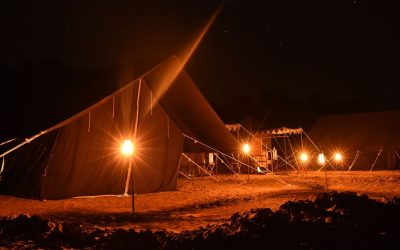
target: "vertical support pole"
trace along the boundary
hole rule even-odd
[[[135,123],[134,132],[134,136],[133,136],[135,141],[136,141],[138,125],[139,114],[140,108],[140,101],[141,87],[142,79],[139,79],[138,91],[137,95],[136,112]]]
[[[90,132],[91,126],[91,112],[89,112],[88,117],[88,134]]]
[[[153,114],[152,110],[153,112],[153,94],[151,90],[150,92],[150,103],[151,101],[150,108],[150,113],[151,117]]]
[[[127,172],[127,176],[125,185],[124,196],[128,196],[128,192],[130,181],[131,172],[132,170],[131,161],[129,160]]]
[[[112,101],[112,118],[116,117],[115,116],[115,96],[113,96]]]
[[[132,177],[130,178],[131,180],[132,195],[131,202],[132,214],[135,218],[135,197],[134,199],[135,190],[134,175],[133,176],[134,172],[132,171],[131,170]],[[129,160],[130,169],[132,170],[133,168],[133,162],[131,158]]]

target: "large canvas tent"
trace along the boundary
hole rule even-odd
[[[327,155],[331,152],[341,150],[347,158],[345,164],[348,168],[355,170],[388,169],[394,169],[399,168],[400,162],[399,154],[400,148],[400,111],[385,111],[381,112],[362,113],[335,115],[321,117],[312,128],[311,137],[318,145],[320,150]]]
[[[232,152],[236,150],[237,143],[186,72],[176,57],[172,57],[124,87],[78,114],[24,141],[5,155],[5,165],[0,184],[0,192],[27,197],[46,199],[57,199],[78,196],[112,194],[123,194],[127,175],[128,161],[120,153],[121,142],[126,138],[133,139],[135,144],[135,154],[132,161],[135,193],[141,193],[171,190],[175,188],[182,152],[197,152],[204,151],[204,145],[222,152]]]

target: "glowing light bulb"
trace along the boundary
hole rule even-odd
[[[245,143],[247,144],[244,144],[242,149],[245,154],[248,154],[250,152],[250,148],[249,144]]]
[[[339,153],[335,153],[334,157],[335,161],[342,161],[342,155]]]
[[[124,140],[124,141],[121,146],[121,153],[126,156],[129,156],[133,154],[134,150],[134,146],[131,140]]]
[[[320,153],[318,156],[318,161],[321,165],[324,164],[325,164],[325,157],[323,153]]]
[[[308,155],[307,154],[303,152],[303,153],[300,154],[300,160],[304,162],[308,161]]]

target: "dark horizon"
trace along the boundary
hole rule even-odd
[[[370,1],[273,1],[244,3],[232,0],[224,2],[222,9],[214,23],[187,64],[186,69],[210,103],[225,122],[241,122],[250,126],[268,128],[280,126],[310,128],[318,116],[336,113],[364,112],[400,109],[400,87],[395,70],[397,65],[398,43],[394,6]],[[106,96],[170,56],[179,53],[194,39],[213,12],[220,5],[220,1],[207,1],[199,3],[189,3],[182,1],[153,4],[122,1],[107,1],[100,3],[73,1],[36,1],[28,3],[17,2],[1,4],[3,37],[0,43],[0,68],[2,120],[0,138],[31,134],[46,128],[70,116]]]

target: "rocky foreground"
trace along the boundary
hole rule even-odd
[[[53,221],[34,216],[20,215],[16,217],[4,217],[0,219],[0,247],[13,248],[79,248],[124,249],[128,248],[139,249],[391,249],[400,247],[400,198],[394,198],[380,202],[369,198],[365,195],[359,195],[349,192],[338,193],[331,192],[319,194],[313,201],[290,201],[285,203],[275,212],[267,208],[253,209],[242,214],[237,213],[232,216],[228,222],[221,224],[213,224],[190,231],[184,231],[178,234],[166,231],[141,231],[118,229],[100,229],[94,225]]]

